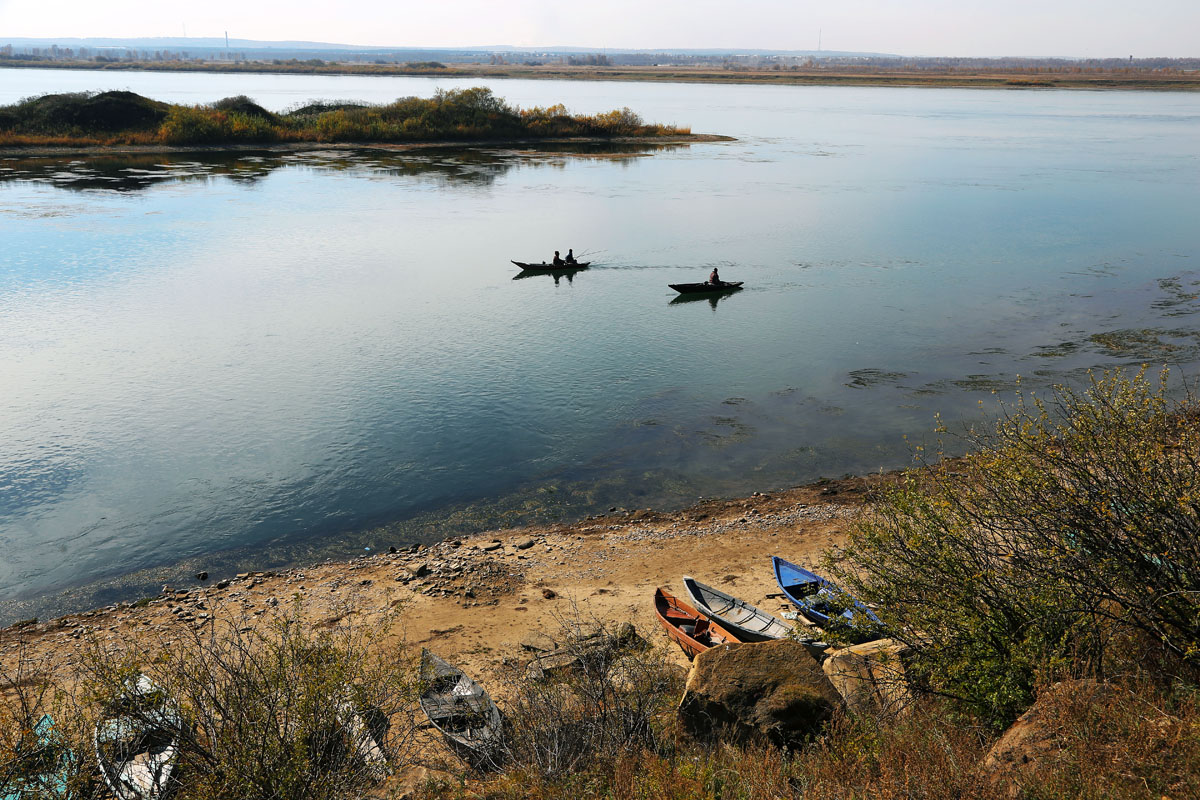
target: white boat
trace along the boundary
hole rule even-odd
[[[785,638],[792,632],[792,627],[747,602],[700,582],[689,576],[683,576],[683,584],[696,609],[702,614],[738,636],[742,641],[753,642]]]
[[[384,743],[388,726],[387,717],[377,708],[360,709],[349,699],[342,701],[338,706],[338,718],[348,740],[349,751],[365,771],[367,775],[376,780],[381,780],[389,774],[389,761]]]
[[[147,676],[141,675],[126,681],[119,695],[108,702],[95,728],[94,745],[101,774],[110,791],[119,800],[157,800],[166,796],[174,786],[175,772],[179,754],[178,739],[183,721],[177,708],[164,691]]]

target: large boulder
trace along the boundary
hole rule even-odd
[[[911,706],[912,696],[903,661],[908,648],[887,638],[831,651],[822,665],[823,671],[848,707],[855,712],[879,716],[895,715]]]
[[[1110,685],[1089,679],[1058,682],[1040,693],[1034,704],[1016,720],[992,747],[979,765],[978,772],[989,792],[989,796],[1019,798],[1025,794],[1025,789],[1039,785],[1039,773],[1052,771],[1068,744],[1069,730],[1064,729],[1063,706],[1104,706],[1118,690]],[[1094,741],[1093,746],[1101,746],[1101,741]]]
[[[796,746],[818,732],[840,703],[840,698],[817,662],[800,642],[788,639],[759,643],[722,645],[699,654],[694,660],[678,710],[679,719],[685,730],[702,740],[725,734],[738,741],[764,740],[779,746]]]

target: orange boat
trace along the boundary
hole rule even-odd
[[[691,606],[659,587],[654,596],[656,614],[669,637],[679,644],[690,660],[700,653],[717,645],[741,643],[741,640],[724,628],[702,616]]]

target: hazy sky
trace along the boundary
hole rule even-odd
[[[1200,0],[822,0],[638,0],[605,0],[587,4],[560,0],[186,0],[0,0],[0,45],[6,37],[82,37],[181,36],[213,37],[227,30],[232,38],[324,41],[350,44],[442,47],[507,44],[528,47],[564,45],[598,48],[737,48],[816,49],[819,36],[824,49],[923,55],[1031,56],[1050,55],[1091,57],[1200,56]]]

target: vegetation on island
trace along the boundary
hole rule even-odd
[[[231,97],[210,104],[190,106],[165,103],[125,91],[41,95],[0,108],[0,146],[68,145],[206,145],[303,142],[342,143],[353,142],[380,143],[540,140],[562,138],[662,137],[690,133],[688,128],[647,123],[628,107],[594,115],[571,114],[562,104],[524,109],[513,106],[484,87],[437,91],[432,98],[405,97],[384,105],[312,102],[276,115],[245,96]]]
[[[914,700],[897,715],[841,709],[817,736],[792,749],[722,737],[699,743],[681,730],[676,714],[682,679],[660,647],[625,631],[592,633],[570,673],[533,676],[515,666],[494,693],[507,712],[507,744],[488,773],[434,759],[414,708],[420,688],[413,651],[385,630],[353,631],[351,613],[326,630],[311,630],[282,613],[274,627],[259,633],[237,618],[199,626],[167,643],[91,642],[77,674],[66,681],[27,663],[0,671],[0,796],[17,778],[51,764],[66,764],[78,797],[90,797],[91,759],[63,760],[32,732],[41,712],[54,709],[63,739],[82,754],[100,703],[140,669],[175,697],[191,725],[183,734],[177,798],[346,798],[364,795],[491,800],[607,798],[650,800],[760,800],[822,796],[856,798],[1160,798],[1200,796],[1200,399],[1173,399],[1165,380],[1117,373],[1097,378],[1084,389],[1060,388],[1047,398],[1021,394],[990,429],[966,433],[975,450],[962,459],[927,458],[883,491],[829,565],[852,592],[875,604],[892,638],[905,644]],[[1024,781],[997,789],[980,768],[1002,729],[1036,700],[1051,733],[1036,744]],[[392,764],[387,776],[355,759],[341,704],[320,698],[344,698],[356,708],[377,710]],[[438,767],[414,785],[402,783],[417,765]],[[578,621],[560,620],[568,632],[582,630]]]

